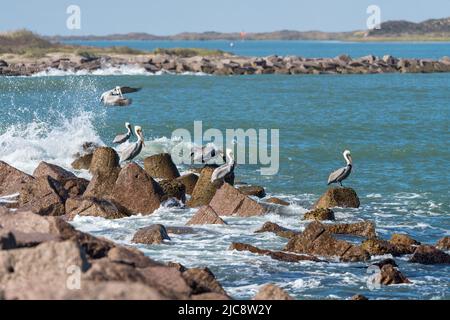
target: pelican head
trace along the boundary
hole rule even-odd
[[[142,130],[141,126],[135,126],[135,131],[136,135],[138,138],[138,140],[142,141],[143,145],[145,146],[143,133]]]
[[[133,133],[131,125],[128,121],[127,123],[126,121],[125,126],[130,134],[133,135]]]
[[[347,165],[352,164],[352,159],[351,154],[349,150],[345,150],[343,153],[343,155],[347,163]]]

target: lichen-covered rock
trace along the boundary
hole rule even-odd
[[[164,196],[164,192],[156,181],[151,177],[139,166],[135,163],[129,163],[121,170],[116,181],[112,194],[113,201],[123,208],[127,210],[129,214],[139,214],[147,215],[152,213],[159,208]]]
[[[349,188],[343,188],[337,187],[328,189],[326,193],[320,197],[320,199],[314,204],[312,209],[323,208],[343,207],[346,208],[358,208],[360,205],[360,201],[356,193],[353,189]]]
[[[371,238],[376,238],[375,222],[370,221],[362,221],[360,222],[352,223],[348,223],[328,224],[324,225],[328,232],[335,234],[343,234],[359,236],[364,237],[371,239]]]
[[[429,264],[450,264],[450,255],[432,246],[428,245],[421,245],[417,247],[409,261],[414,263]]]
[[[11,166],[5,162],[0,161],[0,196],[12,195],[21,191],[22,187],[32,181],[33,177]]]
[[[264,188],[260,186],[244,185],[243,186],[239,186],[237,189],[243,194],[249,196],[255,196],[259,198],[264,198],[266,195],[265,189]]]
[[[246,217],[263,215],[267,212],[266,208],[254,200],[243,194],[238,190],[229,184],[225,182],[220,189],[216,192],[214,196],[211,200],[209,204],[214,211],[218,214],[222,216],[228,216],[232,215]]]
[[[186,224],[189,225],[194,225],[213,224],[219,224],[223,225],[226,224],[224,220],[222,220],[216,212],[208,205],[201,207],[194,215]]]
[[[158,183],[161,187],[165,195],[165,198],[175,198],[183,202],[184,203],[186,199],[186,197],[185,186],[180,182],[176,180],[163,180],[158,182]]]
[[[171,180],[179,177],[180,175],[178,170],[171,157],[168,153],[159,154],[153,155],[144,159],[144,166],[145,170],[152,178],[165,179]]]
[[[185,190],[186,194],[191,195],[199,178],[196,174],[190,173],[185,175],[184,175],[177,178],[175,180],[181,183],[185,186]]]
[[[437,242],[436,246],[438,249],[445,250],[450,250],[450,237],[448,236],[442,238]]]
[[[306,220],[316,220],[320,221],[325,220],[335,220],[334,212],[331,209],[327,208],[318,208],[305,213],[303,219]]]
[[[261,228],[255,231],[255,233],[271,232],[276,234],[276,235],[284,238],[288,238],[288,239],[298,234],[300,232],[293,231],[279,225],[275,223],[268,221],[269,222],[265,222]]]
[[[286,291],[276,285],[272,284],[266,284],[260,288],[258,292],[253,299],[254,300],[294,300]]]
[[[167,232],[164,226],[159,224],[155,224],[148,227],[142,228],[135,233],[133,237],[132,242],[136,243],[149,244],[158,244],[163,243],[164,240],[171,240],[167,233]]]

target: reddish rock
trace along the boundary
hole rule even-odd
[[[417,241],[409,236],[405,234],[393,234],[390,239],[389,242],[395,245],[400,245],[409,246],[416,245],[420,245],[420,242]]]
[[[220,294],[213,292],[209,292],[207,293],[195,294],[191,296],[191,299],[194,300],[200,300],[204,301],[209,300],[216,300],[214,301],[223,300],[231,300],[231,299],[228,295]]]
[[[0,196],[4,196],[19,193],[23,186],[29,183],[33,180],[33,177],[13,167],[2,161],[0,161]]]
[[[444,237],[439,240],[436,245],[437,248],[443,250],[450,250],[450,237],[446,236],[448,237]]]
[[[306,220],[316,220],[320,221],[325,220],[335,220],[334,212],[330,209],[326,208],[319,208],[305,213],[303,219]]]
[[[117,246],[113,248],[109,251],[107,256],[110,261],[124,264],[129,265],[133,267],[140,268],[146,268],[152,266],[160,266],[161,264],[151,259],[146,256],[140,251],[134,248],[130,247]]]
[[[288,206],[289,204],[289,202],[287,202],[278,198],[274,197],[272,197],[267,199],[264,201],[268,203],[275,204],[284,206]]]
[[[368,239],[361,244],[361,247],[372,255],[379,255],[392,254],[393,256],[397,256],[405,254],[409,254],[414,253],[415,247],[407,245],[395,245],[388,241],[380,239]]]
[[[34,247],[42,243],[52,241],[56,241],[61,240],[57,236],[47,233],[39,233],[35,232],[31,233],[26,233],[14,230],[12,233],[14,236],[17,248],[25,248]]]
[[[236,188],[225,182],[220,189],[216,193],[212,199],[209,205],[214,211],[220,215],[228,216],[231,215],[246,217],[253,216],[262,215],[266,213],[266,209],[260,204],[239,192]]]
[[[191,195],[199,178],[196,174],[190,173],[185,175],[184,175],[177,178],[175,180],[181,183],[185,186],[185,190],[186,194]]]
[[[129,163],[121,170],[114,187],[112,195],[114,201],[127,210],[131,214],[139,214],[148,215],[152,213],[160,207],[160,203],[164,196],[164,192],[156,181],[151,177],[139,166],[135,163]]]
[[[85,179],[81,178],[67,178],[69,179],[64,179],[61,184],[66,191],[69,198],[71,197],[75,197],[80,196],[84,194],[89,184],[89,181]]]
[[[351,262],[358,261],[366,261],[371,257],[365,250],[346,241],[333,238],[331,234],[327,231],[323,224],[315,221],[309,224],[303,232],[291,238],[285,248],[286,251],[328,257],[337,257],[342,261],[347,261]]]
[[[355,191],[350,188],[345,188],[337,187],[328,189],[326,193],[320,197],[320,199],[314,204],[312,209],[323,208],[343,207],[346,208],[358,208],[360,205],[360,201]]]
[[[255,196],[259,198],[264,198],[266,194],[264,188],[260,186],[255,186],[246,185],[242,186],[239,186],[237,189],[243,194],[249,196]]]
[[[328,224],[324,225],[327,231],[334,234],[345,234],[358,236],[365,237],[370,239],[372,238],[376,238],[376,234],[375,225],[372,221],[363,221],[355,223],[332,224]]]
[[[167,265],[169,267],[174,268],[180,272],[184,272],[184,271],[188,270],[186,267],[179,263],[173,262],[168,262]]]
[[[186,194],[185,187],[181,182],[174,180],[164,180],[158,182],[162,189],[165,195],[164,199],[165,198],[169,199],[170,198],[174,198],[179,200],[183,202],[184,203],[186,199]]]
[[[265,222],[261,228],[255,231],[255,233],[272,232],[281,237],[288,238],[288,239],[300,233],[283,227],[275,223],[268,221],[269,222]]]
[[[223,295],[227,295],[226,291],[225,291],[221,285],[216,279],[213,273],[207,268],[191,268],[181,274],[186,281],[186,282],[192,290],[192,294],[199,294],[211,292]]]
[[[67,197],[67,193],[59,182],[48,176],[43,176],[34,179],[23,187],[20,192],[19,201],[19,206],[26,210],[30,210],[37,214],[47,216],[60,216],[65,214],[65,208],[64,204]]]
[[[429,264],[450,264],[450,255],[432,246],[428,245],[419,245],[414,252],[414,253],[409,261],[414,263]]]
[[[98,147],[93,153],[93,155],[89,170],[93,174],[99,174],[108,175],[109,173],[117,171],[120,167],[119,163],[120,159],[119,156],[115,150],[109,147]]]
[[[171,240],[167,233],[167,232],[164,226],[159,224],[155,224],[148,227],[142,228],[135,233],[133,237],[132,242],[136,243],[149,244],[158,244],[163,243],[163,240]]]
[[[286,291],[276,285],[272,284],[266,284],[260,288],[258,292],[253,299],[254,300],[294,300]]]
[[[112,193],[119,174],[121,170],[120,168],[116,168],[106,173],[95,173],[92,178],[82,196],[89,197],[94,197],[103,198],[112,196]]]
[[[123,218],[129,216],[125,213],[120,210],[110,201],[103,199],[91,198],[93,197],[87,198],[71,198],[66,201],[66,209],[67,215],[66,215],[69,220],[73,220],[77,216],[91,216],[100,217],[108,219],[118,219]]]
[[[320,262],[321,260],[313,256],[307,255],[301,255],[283,252],[281,251],[273,251],[265,249],[261,249],[251,245],[243,243],[234,242],[230,245],[229,250],[244,251],[248,251],[255,254],[264,255],[270,256],[272,259],[286,262],[290,262],[309,261]]]
[[[385,264],[387,265],[382,266],[381,270],[380,279],[380,283],[384,285],[399,284],[407,283],[411,283],[399,270],[390,264]]]
[[[226,224],[211,207],[207,205],[200,208],[194,215],[186,224],[188,225],[192,225],[213,224]]]
[[[144,159],[144,167],[146,172],[153,178],[163,179],[167,179],[171,180],[179,177],[180,175],[176,166],[172,160],[170,154],[166,153],[159,154],[153,155]]]
[[[64,169],[63,168],[53,164],[48,163],[44,161],[41,161],[36,169],[34,170],[33,175],[35,178],[40,177],[49,176],[53,178],[55,180],[61,183],[64,180],[72,178],[76,178],[76,176],[71,172]]]

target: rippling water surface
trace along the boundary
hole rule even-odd
[[[237,180],[265,186],[268,194],[290,201],[293,205],[264,217],[248,218],[226,218],[228,226],[200,226],[194,235],[173,235],[170,244],[150,246],[138,245],[146,254],[157,260],[181,262],[187,266],[209,266],[229,293],[238,298],[250,298],[261,284],[274,281],[299,299],[324,298],[347,298],[356,293],[362,293],[372,298],[450,299],[450,270],[448,266],[429,266],[407,263],[408,256],[396,258],[402,272],[413,282],[409,285],[394,285],[371,291],[367,289],[365,263],[284,263],[248,253],[227,251],[232,241],[251,243],[264,248],[281,249],[287,241],[272,234],[253,234],[267,220],[301,231],[306,226],[301,217],[326,188],[326,180],[330,171],[343,165],[342,150],[351,149],[354,162],[354,170],[346,183],[358,192],[362,204],[360,209],[336,209],[337,222],[352,222],[366,219],[375,220],[380,237],[387,238],[394,232],[407,233],[421,242],[433,244],[441,237],[450,235],[449,159],[450,74],[419,74],[295,76],[269,75],[236,77],[151,75],[133,73],[129,75],[46,76],[26,78],[0,78],[0,159],[31,173],[40,160],[45,160],[69,168],[72,157],[86,140],[109,145],[115,134],[124,130],[123,123],[127,121],[143,127],[147,146],[138,161],[151,154],[170,150],[179,142],[170,135],[175,128],[193,129],[193,120],[202,120],[204,128],[280,128],[280,172],[273,176],[260,176],[257,166],[240,165],[236,168]],[[77,218],[73,224],[82,230],[127,244],[136,230],[152,223],[161,223],[167,226],[182,226],[196,210],[160,208],[155,214],[147,217],[138,216],[112,221],[89,217]],[[97,102],[100,93],[118,84],[142,87],[141,91],[133,95],[134,104],[126,108],[105,108]],[[86,172],[77,173],[88,177]]]

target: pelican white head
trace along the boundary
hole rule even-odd
[[[343,153],[343,155],[347,163],[347,165],[352,164],[352,159],[351,154],[349,150],[345,150]]]
[[[135,126],[135,131],[136,135],[138,138],[138,140],[142,141],[143,145],[145,146],[144,140],[144,136],[143,135],[141,126]]]

